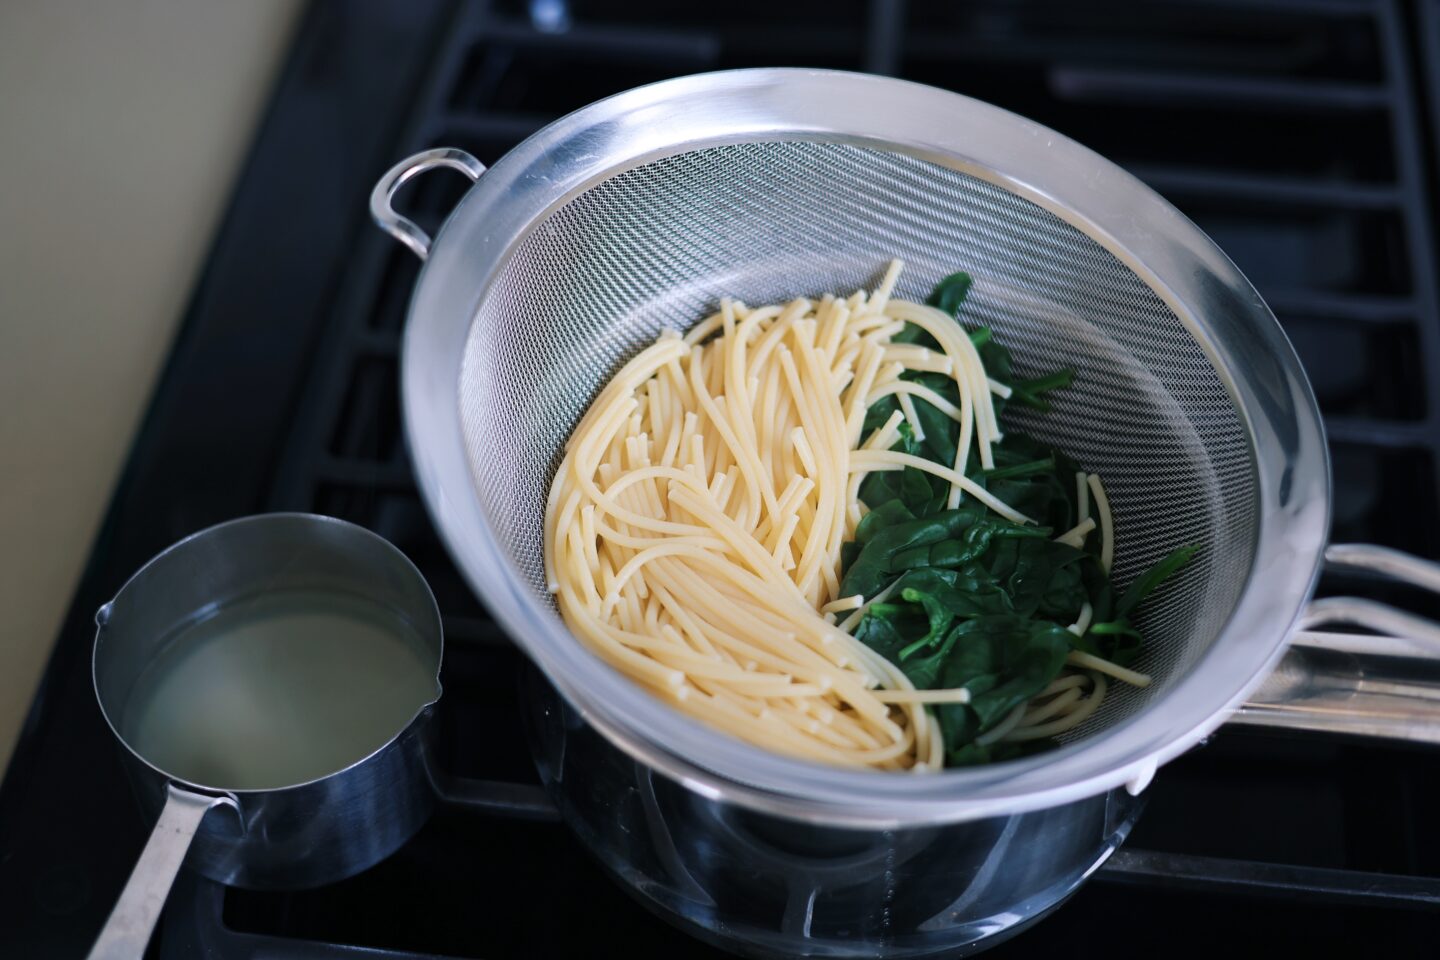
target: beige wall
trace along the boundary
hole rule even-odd
[[[0,466],[0,770],[5,764],[141,414],[293,30],[299,0],[3,0],[0,4]]]

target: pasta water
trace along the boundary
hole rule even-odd
[[[141,754],[166,773],[203,785],[228,789],[269,789],[297,784],[333,773],[369,755],[396,735],[439,692],[433,666],[414,630],[390,610],[369,600],[317,592],[294,592],[262,596],[227,608],[180,631],[139,678],[121,717],[121,735]]]

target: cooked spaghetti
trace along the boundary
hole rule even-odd
[[[889,658],[851,634],[863,623],[874,621],[901,578],[867,595],[843,592],[842,551],[854,543],[868,512],[860,492],[868,474],[914,471],[937,484],[936,517],[997,518],[997,537],[1045,535],[1078,552],[1098,533],[1107,570],[1112,550],[1111,516],[1098,476],[1076,474],[1079,522],[1057,537],[986,488],[1002,436],[993,398],[1010,396],[1011,388],[989,377],[974,340],[951,316],[933,306],[891,299],[901,264],[894,262],[875,292],[751,308],[730,300],[683,336],[668,330],[615,374],[575,429],[549,492],[545,517],[545,576],[568,628],[601,658],[678,709],[752,743],[809,760],[859,767],[932,771],[946,764],[944,710],[971,702],[971,689],[928,683],[918,690],[900,656]],[[1082,649],[1067,648],[1065,670],[970,739],[979,746],[1040,740],[1075,727],[1099,708],[1109,678],[1144,684],[1149,679]],[[925,439],[924,416],[935,411],[957,426],[954,455],[943,462],[907,451],[900,441]],[[1092,613],[1086,603],[1064,636],[1084,637]],[[883,423],[864,429],[881,402],[896,406]],[[930,347],[894,339],[906,328],[921,331]]]

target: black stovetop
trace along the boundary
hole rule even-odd
[[[538,786],[519,730],[517,677],[523,661],[450,565],[413,487],[400,427],[395,354],[416,261],[367,224],[368,187],[392,161],[425,146],[455,145],[489,162],[554,116],[621,89],[681,73],[769,63],[889,72],[988,99],[1074,136],[1142,176],[1205,228],[1260,288],[1296,342],[1326,413],[1337,485],[1335,539],[1368,539],[1433,557],[1440,553],[1440,419],[1430,386],[1440,383],[1436,161],[1440,127],[1440,0],[1257,0],[1199,4],[909,3],[849,0],[682,5],[614,0],[320,2],[306,15],[67,619],[0,794],[0,957],[81,957],[119,890],[147,834],[88,686],[92,612],[148,557],[181,536],[223,519],[268,509],[310,510],[358,521],[394,541],[422,567],[444,611],[447,641],[442,720],[448,803],[398,854],[355,879],[292,895],[237,891],[182,873],[150,952],[162,958],[529,957],[592,954],[600,934],[634,958],[713,955],[645,912],[608,881],[558,823]],[[992,954],[1012,957],[1051,947],[1084,956],[1147,957],[1178,943],[1240,955],[1301,952],[1433,956],[1440,902],[1440,751],[1228,730],[1163,770],[1132,840],[1066,907]],[[430,228],[464,188],[460,178],[431,177],[401,200]],[[1328,576],[1321,588],[1393,599],[1397,592]]]

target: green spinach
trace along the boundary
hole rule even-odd
[[[977,447],[966,460],[969,478],[1037,523],[1018,525],[991,512],[971,497],[948,509],[949,483],[915,468],[869,474],[860,485],[860,497],[868,509],[852,541],[843,545],[841,595],[872,597],[892,586],[887,602],[872,604],[857,625],[854,636],[894,663],[921,689],[965,687],[971,701],[932,708],[945,739],[947,764],[960,765],[1007,759],[1044,747],[1045,743],[980,743],[975,740],[1040,691],[1060,673],[1071,650],[1085,651],[1126,666],[1137,658],[1144,638],[1131,618],[1143,600],[1194,556],[1198,547],[1180,547],[1135,580],[1118,598],[1100,562],[1098,536],[1080,550],[1052,538],[1074,526],[1078,517],[1075,477],[1081,466],[1062,451],[1010,429],[992,449],[993,467],[982,470]],[[968,331],[991,378],[1010,387],[1010,402],[1040,411],[1050,410],[1049,392],[1070,386],[1075,373],[1067,369],[1027,379],[1015,376],[1011,355],[986,326]],[[949,466],[956,461],[959,426],[934,406],[916,396],[913,407],[924,436],[919,440],[904,421],[893,449]],[[926,302],[957,319],[973,284],[969,273],[957,272],[939,281]],[[944,373],[904,373],[958,407],[960,401],[955,382]],[[864,426],[867,434],[883,425],[900,406],[892,394],[869,407]],[[892,340],[938,347],[929,334],[909,323]],[[1068,631],[1089,603],[1093,623],[1081,637]],[[1002,413],[1005,402],[995,397],[996,413]]]

